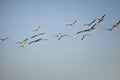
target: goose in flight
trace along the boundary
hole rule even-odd
[[[95,27],[90,28],[85,30],[80,31],[75,34],[77,34],[85,32],[89,32],[95,29]]]
[[[41,25],[37,27],[34,31],[34,32],[38,32],[40,29]]]
[[[69,24],[66,24],[66,26],[74,26],[76,24],[77,20],[75,20],[75,21]]]
[[[41,34],[37,34],[31,37],[32,38],[34,38],[40,35],[44,35],[46,33],[39,33]]]
[[[92,26],[91,27],[91,28],[95,28],[95,26],[98,26],[100,22],[101,22],[105,19],[103,19],[98,21]]]
[[[89,34],[84,34],[81,39],[82,40],[86,37],[91,35]]]
[[[20,46],[21,47],[25,47],[27,44],[27,42],[23,42]]]
[[[102,17],[98,18],[98,21],[92,26],[98,26],[100,22],[101,22],[105,19],[103,18],[107,15],[104,14]]]
[[[110,28],[107,29],[110,31],[114,30],[115,26],[114,26]]]
[[[55,35],[57,38],[61,35],[63,34],[61,33],[57,33],[59,34]]]
[[[4,42],[8,40],[10,38],[4,38],[0,39],[3,43]]]
[[[114,24],[111,28],[107,29],[110,31],[114,30],[115,27],[119,27],[120,23],[120,21],[118,21],[118,22]]]
[[[56,35],[57,39],[60,40],[62,38],[69,35],[60,33]]]
[[[29,39],[26,39],[20,42],[15,42],[21,44],[20,48],[21,47],[25,47],[27,44],[27,40]]]
[[[99,20],[98,18],[98,22],[96,22],[97,25],[103,21],[104,19]]]
[[[96,20],[97,19],[94,20],[88,24],[83,24],[83,26],[87,26],[86,25],[90,27]]]
[[[102,17],[98,18],[99,21],[103,21],[105,16],[106,16],[105,13]]]

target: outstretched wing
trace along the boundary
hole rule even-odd
[[[96,20],[97,19],[93,20],[90,24],[91,26]]]
[[[87,36],[85,35],[83,35],[81,39],[82,40]]]
[[[84,34],[81,39],[82,41],[85,37],[90,36],[92,35],[89,34]]]
[[[83,33],[81,32],[86,32],[86,30],[83,30],[78,32],[75,34]]]
[[[73,24],[66,24],[66,26],[71,26]]]
[[[72,24],[74,24],[78,21],[76,19]]]
[[[61,36],[57,39],[59,40],[63,37]]]
[[[31,44],[35,42],[36,41],[32,41],[27,44]]]
[[[25,40],[22,41],[24,42],[28,40],[29,39],[25,39]]]
[[[36,30],[39,30],[41,26],[38,26]]]
[[[46,33],[39,33],[41,34],[37,34],[40,35],[44,35]]]

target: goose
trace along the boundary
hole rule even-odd
[[[106,16],[105,13],[102,17],[98,18],[99,21],[103,21],[105,16]]]
[[[27,44],[27,40],[29,39],[26,39],[20,42],[15,42],[21,44],[20,48],[21,47],[25,47]]]
[[[96,20],[97,19],[94,20],[88,24],[83,24],[83,26],[87,26],[86,25],[90,27]]]
[[[27,42],[23,42],[23,44],[22,42],[20,47],[25,47],[27,44]]]
[[[21,42],[17,42],[15,43],[20,43],[20,47],[25,47],[27,44],[27,42],[25,41]]]
[[[57,33],[59,34],[55,35],[57,38],[61,35],[63,34],[61,33]]]
[[[59,40],[64,37],[69,35],[65,34],[59,33],[60,34],[56,35],[57,39]]]
[[[10,38],[4,38],[0,39],[3,43],[4,42],[8,40]]]
[[[97,25],[103,21],[105,19],[100,19],[102,20],[98,20],[98,22],[96,22]]]
[[[98,26],[100,22],[101,23],[104,19],[105,15],[106,16],[105,13],[102,17],[98,18],[98,21],[92,26]]]
[[[115,23],[112,27],[107,30],[111,31],[115,29],[114,28],[119,26],[120,25],[120,21],[119,21]]]
[[[84,34],[81,39],[82,40],[86,37],[91,35],[89,34]]]
[[[41,26],[39,26],[33,31],[38,32]]]
[[[108,28],[109,32],[110,31],[114,30],[113,26],[112,28]]]
[[[40,35],[44,35],[46,33],[39,33],[41,34],[37,34],[31,37],[32,38],[34,38]]]
[[[76,24],[77,20],[75,20],[75,21],[69,24],[66,24],[66,26],[74,26]]]
[[[94,29],[96,28],[94,27],[84,30],[80,31],[75,34],[77,34],[85,32],[89,32],[93,30]]]

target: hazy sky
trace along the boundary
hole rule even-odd
[[[109,28],[115,23],[120,20],[120,0],[0,0],[0,38],[9,37],[8,41],[4,42],[0,41],[0,80],[120,80],[120,28],[116,28],[115,30],[111,32],[106,29]],[[91,22],[91,21],[104,15],[106,14],[104,21],[99,24],[96,29],[89,33],[92,35],[87,37],[82,41],[81,40],[82,34],[76,34],[78,31],[89,28],[87,26],[83,26],[83,24]],[[21,45],[15,43],[25,39],[28,38],[28,42],[40,38],[45,38],[49,40],[45,41],[41,41],[27,46],[23,48],[18,47]],[[33,31],[40,25],[41,25],[40,31],[45,33],[45,35],[40,36],[33,39],[30,37],[38,33]],[[69,35],[69,37],[64,37],[59,41],[53,36],[59,33],[64,33]],[[74,21],[74,20],[78,20],[74,27],[69,26],[65,26],[65,25]]]

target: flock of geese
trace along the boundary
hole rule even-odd
[[[20,44],[20,47],[24,47],[28,44],[29,46],[30,44],[38,42],[42,40],[46,40],[48,39],[38,38],[40,39],[36,39],[28,43],[27,44],[28,39],[26,39],[20,42],[15,42],[18,43]],[[46,33],[37,33],[37,34],[32,36],[31,39],[35,39],[33,38],[37,37],[41,35],[44,35]],[[32,32],[39,32],[41,26],[39,26]]]
[[[88,26],[88,28],[87,29],[78,31],[76,34],[84,33],[86,33],[82,35],[81,40],[84,40],[85,37],[90,36],[92,36],[86,32],[90,32],[96,29],[96,28],[104,19],[106,15],[105,14],[99,18],[94,19],[94,20],[87,24],[83,24],[83,26]],[[47,40],[49,39],[39,38],[37,39],[36,39],[28,43],[28,41],[27,43],[28,39],[26,39],[20,42],[15,42],[18,44],[20,44],[20,47],[26,47],[24,46],[29,45],[43,40]],[[118,21],[114,24],[113,23],[112,27],[111,27],[106,30],[112,31],[117,27],[119,27],[120,25],[120,20]],[[58,41],[62,39],[60,38],[66,37],[64,36],[69,36],[69,35],[61,33],[59,33],[55,35]],[[77,22],[77,20],[76,20],[71,23],[64,25],[67,26],[75,26],[75,25]],[[46,34],[44,33],[37,33],[37,34],[31,37],[31,39],[35,39],[34,38],[39,36],[42,35]],[[40,31],[40,27],[42,26],[38,26],[33,32],[39,32]],[[9,37],[5,38],[0,39],[2,42],[6,42],[9,38],[10,39]]]

